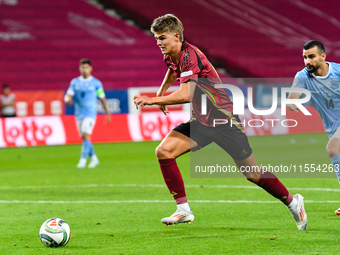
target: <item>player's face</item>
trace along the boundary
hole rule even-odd
[[[7,96],[10,94],[10,88],[9,87],[5,87],[4,89],[3,87],[3,94]]]
[[[84,77],[82,78],[87,78],[91,76],[92,68],[92,66],[88,64],[82,64],[81,66],[80,64],[79,70],[81,74]]]
[[[326,53],[320,53],[319,49],[315,46],[307,50],[303,50],[303,53],[304,63],[309,73],[314,73],[319,69],[321,65],[325,60]]]
[[[178,43],[180,42],[178,33],[168,32],[164,32],[162,33],[155,33],[154,36],[157,41],[157,46],[159,46],[162,52],[162,54],[168,55],[173,53],[177,47]]]

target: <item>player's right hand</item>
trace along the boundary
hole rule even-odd
[[[294,104],[287,104],[287,108],[292,111],[299,112],[299,108]]]
[[[66,104],[71,106],[72,104],[73,106],[73,101],[71,97],[68,101],[65,101]]]
[[[72,97],[70,95],[66,94],[64,97],[64,102],[68,105],[72,105],[73,103]]]

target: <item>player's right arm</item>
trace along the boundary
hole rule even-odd
[[[292,111],[298,112],[299,110],[299,108],[294,104],[287,104],[287,108]],[[301,95],[301,94],[293,92],[294,93],[290,93],[288,99],[299,99]]]
[[[161,96],[165,95],[164,94],[167,90],[176,80],[176,78],[173,73],[173,70],[169,68],[167,72],[159,89],[157,92],[157,97]]]
[[[73,104],[73,100],[72,99],[75,93],[73,87],[73,83],[74,85],[73,81],[75,80],[72,80],[70,85],[64,97],[64,101],[67,105],[71,105]]]
[[[157,92],[156,96],[159,97],[163,96],[164,94],[167,90],[176,80],[176,78],[173,73],[173,70],[169,68],[166,74],[160,87]],[[169,112],[167,108],[166,105],[158,105],[159,108],[166,116]]]
[[[306,88],[305,82],[308,76],[302,71],[300,71],[295,75],[294,80],[292,86],[292,88]],[[288,99],[298,99],[301,97],[301,93],[291,92],[288,97]],[[299,110],[299,108],[294,104],[287,104],[287,108],[292,111],[298,112]]]

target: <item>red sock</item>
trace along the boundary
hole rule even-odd
[[[288,191],[286,188],[279,180],[274,174],[261,170],[261,176],[259,182],[256,184],[265,190],[270,194],[276,198],[280,199],[285,205],[289,205],[293,199],[293,197]]]
[[[162,160],[158,160],[163,176],[165,182],[170,192],[173,196],[176,201],[177,204],[180,204],[187,203],[186,195],[182,176],[178,167],[175,159],[160,159]]]

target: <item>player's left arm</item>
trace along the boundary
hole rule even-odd
[[[101,102],[106,113],[106,118],[107,122],[110,122],[111,120],[111,116],[109,108],[107,102],[103,88],[99,88],[98,90],[97,88],[97,95]]]
[[[153,97],[150,98],[145,96],[137,96],[139,95],[134,96],[134,102],[136,106],[136,109],[138,109],[138,106],[153,105],[169,105],[180,104],[189,103],[191,99],[190,90],[191,92],[190,85],[190,81],[183,83],[180,84],[180,89],[167,96]]]

